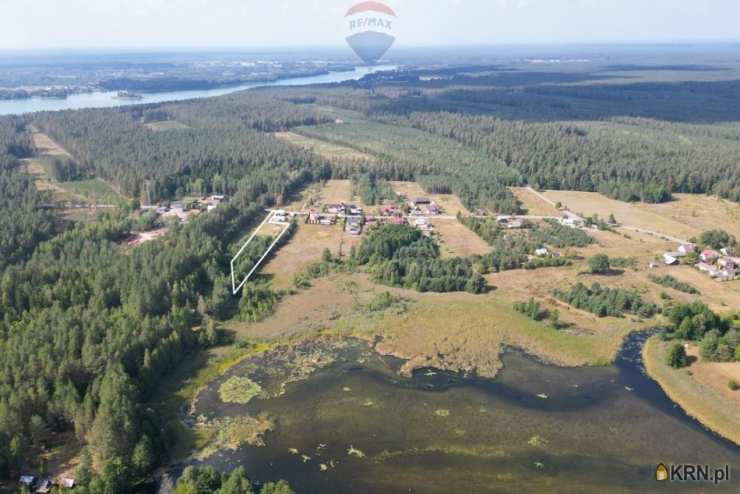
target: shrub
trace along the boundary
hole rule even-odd
[[[599,254],[592,257],[588,260],[590,272],[593,274],[606,274],[610,272],[611,268],[610,260],[608,256],[604,254]]]
[[[683,343],[676,342],[670,347],[668,352],[666,356],[666,364],[674,368],[682,368],[688,366],[688,359]]]

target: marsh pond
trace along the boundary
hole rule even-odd
[[[417,370],[411,377],[399,376],[400,360],[381,356],[360,340],[321,339],[271,351],[244,361],[199,392],[189,414],[190,426],[212,431],[211,445],[194,463],[205,463],[226,471],[243,464],[251,478],[264,481],[286,478],[298,493],[332,493],[569,492],[737,492],[737,480],[720,485],[655,482],[655,467],[660,463],[728,464],[740,476],[740,448],[708,431],[674,405],[642,371],[640,350],[647,335],[635,333],[626,343],[613,367],[564,368],[547,365],[512,349],[503,356],[504,368],[494,380],[428,369]]]

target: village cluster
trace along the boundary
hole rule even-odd
[[[19,484],[28,491],[43,494],[50,493],[55,486],[56,485],[64,489],[73,489],[75,485],[75,480],[71,478],[61,478],[57,484],[50,479],[39,479],[32,475],[22,475],[19,479]]]
[[[188,222],[192,217],[203,211],[210,211],[216,208],[220,204],[227,200],[226,195],[212,195],[197,199],[189,203],[179,202],[173,203],[169,205],[147,205],[140,207],[144,211],[154,211],[164,218],[176,218],[184,223]]]
[[[690,243],[684,243],[679,245],[676,251],[667,252],[663,254],[663,259],[665,264],[671,266],[681,264],[683,259],[685,263],[694,263],[695,268],[705,273],[714,279],[721,281],[730,281],[738,278],[738,268],[740,268],[740,256],[731,248],[723,248],[718,251],[713,249],[706,249],[700,252],[697,251],[697,245]]]
[[[353,236],[360,236],[364,231],[373,229],[384,223],[400,225],[410,224],[428,235],[435,230],[428,218],[442,214],[441,208],[431,199],[424,197],[419,197],[401,206],[393,204],[378,206],[376,214],[370,214],[359,206],[342,202],[330,204],[312,208],[306,213],[293,213],[282,210],[274,211],[270,222],[275,224],[288,223],[295,216],[306,216],[306,224],[333,226],[343,219],[345,222],[344,229]]]

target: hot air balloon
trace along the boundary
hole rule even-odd
[[[376,1],[363,1],[350,8],[345,16],[349,30],[346,40],[349,45],[360,58],[368,65],[375,65],[394,43],[393,29],[396,18],[395,12],[386,4]]]

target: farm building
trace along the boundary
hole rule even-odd
[[[663,255],[663,259],[665,264],[670,266],[679,264],[679,258],[672,255],[671,254],[673,253],[664,253]]]
[[[498,224],[503,227],[510,229],[519,229],[524,228],[525,224],[523,220],[519,218],[515,218],[506,216],[498,216]]]
[[[543,247],[535,250],[535,255],[539,257],[544,257],[548,255],[549,254],[549,250],[548,249]]]
[[[711,249],[707,249],[707,250],[702,251],[700,255],[701,260],[707,262],[712,262],[720,257],[720,254],[716,251]]]
[[[348,217],[346,224],[346,229],[350,234],[355,235],[360,235],[362,231],[362,217]]]
[[[322,214],[315,211],[311,211],[308,216],[307,223],[312,224],[317,224],[326,226],[330,226],[336,224],[337,219],[336,215],[330,214]]]
[[[53,485],[50,479],[45,479],[41,481],[40,480],[38,488],[34,491],[38,494],[47,494],[52,491]]]
[[[737,265],[732,258],[722,258],[717,261],[717,265],[721,268],[725,270],[735,270],[737,266]]]
[[[36,482],[36,480],[35,476],[31,475],[21,475],[18,481],[20,485],[28,487],[32,487]]]
[[[326,212],[330,214],[345,214],[346,210],[346,208],[345,204],[341,203],[339,204],[331,204],[326,206]]]
[[[682,253],[684,254],[688,254],[695,251],[696,249],[696,245],[691,243],[680,244],[677,250]]]
[[[579,228],[583,226],[583,222],[575,218],[569,217],[565,217],[560,220],[561,225],[567,226],[573,228]]]
[[[414,200],[414,204],[417,206],[424,205],[428,205],[432,204],[432,200],[430,198],[426,197],[418,197]]]
[[[275,224],[284,224],[289,223],[290,219],[289,213],[285,211],[281,210],[276,210],[270,220],[270,223]]]

